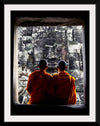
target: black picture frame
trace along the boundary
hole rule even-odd
[[[100,114],[100,108],[99,110],[100,103],[99,99],[100,93],[99,88],[100,90],[99,79],[99,72],[100,68],[99,66],[100,62],[99,57],[99,46],[100,48],[99,39],[100,39],[99,34],[100,26],[99,22],[100,18],[99,14],[100,16],[100,11],[99,6],[100,8],[100,4],[99,0],[88,1],[90,0],[85,1],[85,0],[80,2],[78,1],[72,2],[74,1],[69,0],[71,1],[66,2],[64,1],[56,3],[57,2],[50,1],[47,4],[96,4],[96,60],[97,58],[96,63],[96,67],[95,65],[96,69],[96,121],[95,123],[89,122],[87,123],[85,122],[80,124],[82,125],[99,125],[100,123],[100,118],[99,120]],[[38,4],[38,1],[36,1],[33,3],[32,2],[31,0],[29,1],[24,1],[22,0],[18,1],[18,0],[13,2],[12,0],[7,1],[7,0],[2,1],[4,0],[0,1],[1,5],[1,11],[0,11],[2,16],[1,23],[2,24],[1,26],[2,30],[1,28],[2,31],[1,34],[5,33],[3,32],[4,30],[4,26],[3,28],[4,23],[4,5],[7,4],[28,4],[32,3],[33,4]],[[2,112],[2,124],[5,125],[5,124],[9,125],[13,125],[13,122],[12,124],[10,123],[4,122],[4,112],[3,110]],[[47,3],[45,1],[41,1],[44,3],[41,3],[39,0],[39,4],[45,4]],[[1,35],[2,42],[3,40],[4,42],[4,38],[3,35]],[[2,102],[2,107],[4,111],[4,104],[3,103],[5,102]],[[2,63],[3,69],[4,67],[4,62],[2,62]],[[75,123],[75,125],[81,125],[79,124],[81,123]],[[1,100],[4,101],[4,97],[3,96]],[[1,95],[3,95],[4,96],[2,91],[1,90]],[[3,48],[4,47],[4,43],[2,43]],[[4,87],[2,84],[2,89],[4,89]],[[69,125],[74,123],[67,123]],[[5,81],[2,78],[3,82]],[[44,126],[46,124],[45,122]],[[4,69],[3,70],[4,73]],[[59,124],[61,124],[60,122]],[[64,122],[63,124],[65,124]],[[3,56],[4,58],[4,55]]]

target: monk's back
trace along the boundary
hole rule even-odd
[[[71,82],[71,76],[66,72],[64,71],[58,74],[54,74],[53,79],[54,82],[53,82],[55,86],[56,92],[56,97],[59,98],[65,99],[68,98],[69,92],[70,94]]]
[[[32,89],[31,98],[30,100],[31,104],[36,103],[37,103],[48,100],[48,96],[47,98],[49,87],[51,83],[52,76],[48,73],[44,71],[40,70],[37,70],[30,75]]]

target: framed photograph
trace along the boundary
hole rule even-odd
[[[19,105],[18,109],[20,108],[22,104],[26,105],[29,99],[29,95],[27,91],[26,90],[28,80],[28,76],[34,71],[38,69],[37,66],[40,60],[45,58],[48,62],[48,67],[47,72],[51,74],[52,75],[57,72],[57,62],[60,60],[64,60],[68,63],[67,68],[68,73],[69,73],[76,78],[76,83],[75,81],[77,96],[77,102],[76,109],[73,109],[78,111],[77,108],[83,107],[84,109],[78,112],[73,112],[72,109],[69,113],[70,108],[66,108],[67,112],[63,111],[64,110],[59,111],[59,113],[60,114],[75,114],[73,115],[80,114],[89,114],[89,102],[88,104],[89,99],[88,94],[89,96],[89,85],[84,84],[89,79],[85,80],[86,73],[85,67],[86,69],[85,63],[86,65],[85,58],[85,53],[88,57],[88,50],[86,53],[85,49],[85,48],[89,47],[87,43],[85,46],[85,40],[84,34],[86,28],[86,33],[89,37],[88,27],[89,17],[89,12],[87,11],[84,12],[82,11],[41,11],[37,10],[39,11],[17,11],[19,12],[13,11],[11,13],[11,26],[12,34],[14,33],[16,34],[12,36],[12,41],[13,43],[13,39],[16,41],[17,45],[12,43],[13,47],[14,51],[13,49],[12,58],[15,53],[15,59],[14,68],[16,72],[13,72],[13,77],[15,78],[12,84],[12,96],[13,96],[12,101],[12,113],[16,114],[15,113],[15,110],[19,115],[19,112],[16,107],[18,107],[14,103]],[[35,107],[34,113],[32,111],[28,111],[29,113],[30,114],[35,114],[35,110],[36,110],[36,114],[49,114],[48,111],[45,111],[41,112],[42,108],[38,111]],[[55,110],[57,109],[57,105],[52,112],[48,106],[48,110],[50,110],[50,114],[59,114]],[[19,24],[17,25],[16,25],[14,30],[14,24]],[[32,19],[31,15],[35,15]],[[76,18],[74,18],[73,19],[73,15],[76,16]],[[85,95],[85,91],[87,92],[86,97]],[[77,18],[78,15],[82,16]],[[87,61],[87,67],[88,65],[88,58]],[[67,19],[65,15],[67,15],[68,19]],[[89,38],[86,38],[87,42]],[[28,107],[27,111],[30,106],[26,106]],[[59,110],[62,108],[60,106]],[[20,113],[22,114],[21,110]],[[22,16],[25,15],[24,17]],[[12,60],[13,62],[13,57]],[[87,72],[88,73],[89,69]]]
[[[97,91],[96,87],[96,69],[95,71],[96,63],[96,10],[98,4],[94,3],[90,4],[30,4],[4,4],[4,63],[5,61],[4,68],[5,68],[4,75],[4,118],[4,122],[68,122],[80,122],[78,123],[84,122],[91,123],[95,124],[98,120],[96,116],[96,107],[97,105],[96,100],[97,96],[96,95]],[[40,104],[27,105],[30,98],[29,94],[26,89],[29,75],[34,71],[38,69],[37,66],[42,58],[48,60],[48,67],[47,72],[52,75],[57,73],[57,64],[59,60],[64,60],[67,64],[67,72],[77,80],[75,80],[76,94],[76,104],[72,105],[60,105],[46,104],[38,105]]]

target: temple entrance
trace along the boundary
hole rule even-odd
[[[66,61],[68,65],[68,69],[67,70],[70,74],[76,78],[76,83],[75,83],[78,96],[77,99],[77,104],[84,104],[84,84],[83,77],[84,79],[83,60],[83,52],[84,54],[83,46],[84,42],[83,41],[83,27],[81,26],[37,26],[27,27],[23,27],[19,26],[17,30],[18,30],[18,77],[19,87],[18,91],[19,101],[21,104],[25,104],[28,102],[29,96],[26,90],[25,91],[26,88],[28,77],[29,74],[35,70],[38,69],[37,66],[41,58],[42,59],[46,59],[48,62],[48,67],[47,72],[48,72],[53,75],[55,73],[57,73],[57,64],[59,60],[64,60]]]

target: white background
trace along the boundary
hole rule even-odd
[[[15,5],[11,4],[13,5],[5,5],[4,16],[4,37],[4,58],[5,62],[4,67],[5,65],[5,72],[4,70],[5,75],[4,84],[4,121],[7,122],[17,122],[15,121],[22,122],[22,121],[25,122],[63,122],[95,122],[96,120],[96,92],[95,94],[96,90],[95,71],[95,65],[96,60],[95,51],[96,43],[95,32],[96,34],[95,27],[95,9],[96,9],[95,5],[75,5],[53,5]],[[10,104],[11,98],[10,100],[11,91],[10,86],[11,82],[10,77],[11,77],[10,72],[11,68],[10,67],[10,60],[11,56],[10,55],[11,47],[10,42],[11,44],[10,31],[11,27],[10,25],[10,21],[11,13],[9,13],[13,10],[26,10],[24,11],[31,10],[31,11],[38,10],[74,10],[80,10],[78,11],[85,10],[90,11],[90,18],[89,16],[90,21],[89,25],[90,25],[89,29],[90,33],[90,41],[89,43],[90,47],[89,58],[90,56],[89,62],[90,60],[89,70],[90,76],[89,80],[90,84],[89,90],[90,102],[89,100],[90,106],[89,105],[90,113],[90,114],[86,116],[12,116],[10,112]]]

